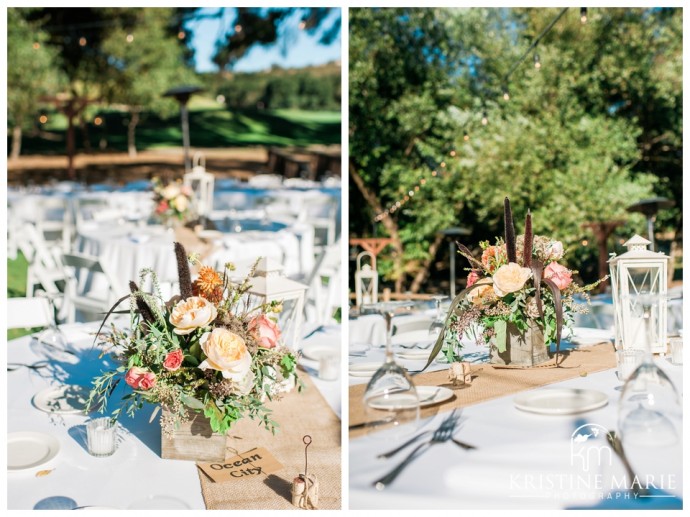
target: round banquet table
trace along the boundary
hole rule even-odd
[[[7,471],[7,508],[11,510],[45,509],[70,510],[80,507],[128,509],[140,508],[175,509],[205,509],[195,462],[161,459],[159,415],[149,423],[154,407],[148,405],[133,418],[121,417],[117,451],[112,456],[104,458],[91,457],[87,451],[84,425],[89,417],[82,414],[50,414],[37,409],[32,402],[34,395],[47,387],[62,384],[88,385],[99,372],[111,366],[108,358],[99,358],[100,350],[93,348],[93,333],[98,329],[98,323],[65,325],[61,327],[68,340],[70,354],[40,347],[29,335],[7,343],[8,366],[15,364],[38,366],[40,361],[48,361],[46,368],[31,369],[21,366],[7,373],[8,404],[7,411],[7,433],[36,432],[48,434],[59,441],[59,453],[47,463],[23,471]],[[340,327],[332,326],[317,331],[303,340],[300,346],[326,345],[339,349]],[[328,381],[313,378],[316,387],[333,410],[340,416],[340,380]],[[306,359],[304,369],[315,378],[319,368]]]

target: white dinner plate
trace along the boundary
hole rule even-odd
[[[355,377],[370,377],[383,365],[381,363],[368,362],[370,363],[357,363],[349,365],[349,375]]]
[[[7,451],[7,465],[8,471],[18,471],[35,468],[44,464],[55,458],[60,449],[59,441],[54,437],[44,433],[34,432],[17,432],[13,433],[9,433],[7,439],[8,446]]]
[[[396,352],[395,355],[401,359],[410,360],[428,360],[431,352],[431,349],[426,350],[422,349],[411,349],[409,350],[401,350]]]
[[[40,410],[48,413],[65,414],[79,414],[84,412],[89,396],[90,391],[88,387],[76,385],[61,385],[48,387],[34,395],[32,402],[35,407]]]
[[[585,412],[605,406],[608,402],[608,397],[602,392],[593,390],[564,388],[544,388],[520,394],[515,397],[513,401],[516,408],[529,412],[548,415],[567,415]]]
[[[362,343],[351,343],[348,348],[349,355],[363,355],[367,353],[371,348],[368,344]]]
[[[339,356],[339,350],[337,346],[320,343],[309,343],[303,346],[302,351],[303,356],[309,359],[318,361],[322,356],[327,355],[332,355],[334,354]]]
[[[451,389],[434,386],[416,386],[420,407],[427,407],[444,401],[449,399],[454,395]],[[410,394],[404,393],[402,394],[394,394],[385,398],[381,398],[370,402],[370,406],[375,409],[388,410],[414,407],[415,402]]]

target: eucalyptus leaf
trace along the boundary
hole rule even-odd
[[[182,394],[181,397],[182,402],[187,406],[192,409],[196,409],[200,410],[205,408],[205,406],[202,402],[195,398],[191,396],[186,394]]]
[[[506,321],[502,320],[497,320],[494,325],[495,337],[495,344],[499,352],[502,353],[506,351],[507,325]]]

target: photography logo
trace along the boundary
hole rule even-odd
[[[571,466],[585,473],[593,472],[600,469],[604,465],[611,466],[613,461],[613,456],[614,452],[606,440],[607,429],[600,425],[588,423],[580,426],[572,433],[570,441],[571,450],[570,455]]]

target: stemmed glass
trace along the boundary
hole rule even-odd
[[[429,336],[432,337],[437,338],[442,331],[445,326],[445,319],[443,316],[441,309],[441,302],[449,297],[445,295],[435,295],[431,297],[435,301],[436,315],[429,328]]]
[[[48,299],[50,310],[50,321],[49,326],[40,333],[35,338],[39,344],[45,345],[62,351],[66,351],[67,345],[67,341],[64,335],[57,325],[56,316],[55,300],[59,295],[56,293],[44,293],[41,295]]]
[[[652,345],[658,338],[651,322],[657,312],[658,305],[662,301],[660,296],[642,292],[642,293],[629,296],[637,316],[644,319],[645,344],[644,356],[641,363],[629,377],[622,390],[619,406],[619,428],[624,446],[637,447],[669,446],[675,444],[679,439],[679,430],[676,424],[680,422],[681,408],[678,393],[671,380],[654,362],[652,352]]]
[[[397,312],[412,305],[410,302],[383,302],[368,306],[384,317],[386,324],[386,343],[384,364],[376,371],[366,387],[363,399],[366,416],[366,426],[369,432],[376,432],[389,429],[392,433],[385,433],[386,438],[390,439],[401,438],[416,430],[419,420],[420,403],[416,388],[406,369],[396,363],[392,348],[392,320]]]

